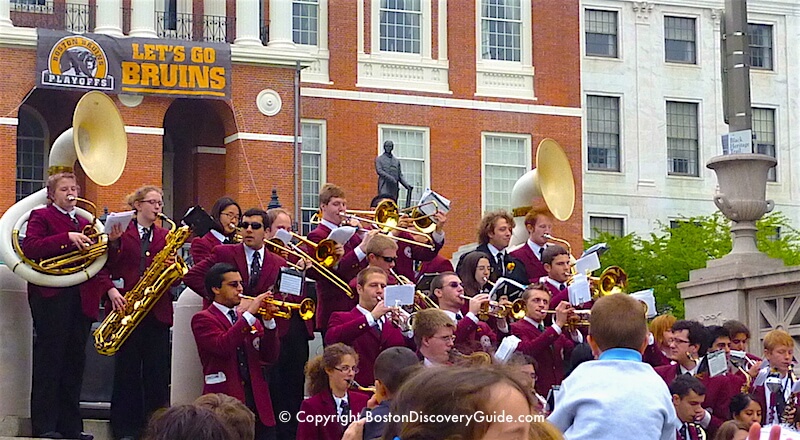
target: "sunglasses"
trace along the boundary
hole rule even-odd
[[[379,256],[381,258],[387,263],[396,263],[397,259],[397,257]]]
[[[463,287],[463,283],[454,281],[451,282],[447,284],[450,288],[454,288]]]
[[[242,222],[238,225],[241,229],[245,230],[249,228],[250,226],[254,230],[258,230],[262,228],[263,224],[259,222]]]

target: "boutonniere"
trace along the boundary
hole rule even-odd
[[[513,262],[508,262],[506,266],[507,271],[509,272],[513,271],[515,267],[515,263]]]

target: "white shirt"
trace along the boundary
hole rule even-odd
[[[227,237],[221,233],[213,229],[210,231],[215,238],[217,238],[222,244],[227,238]]]
[[[71,211],[67,211],[63,209],[59,206],[53,202],[53,206],[59,211],[64,214],[69,215],[72,219],[76,219],[77,212],[75,208],[74,207]]]
[[[583,343],[583,335],[578,331],[576,330],[570,334],[571,338],[577,343]],[[541,323],[536,321],[529,317],[525,315],[524,320],[525,320],[533,325],[538,329]],[[562,330],[560,326],[559,326],[554,322],[551,326],[559,335],[562,334]]]
[[[260,262],[263,268],[264,260],[264,248],[263,246],[258,250],[253,249],[246,245],[245,244],[244,249],[247,262],[248,272],[249,273],[253,260],[253,256],[256,252],[259,253],[260,258]]]
[[[215,301],[212,303],[217,309],[221,311],[231,324],[234,325],[228,311],[235,310],[230,308]],[[250,326],[254,325],[256,321],[256,317],[248,311],[242,312],[242,317],[247,321]],[[263,321],[265,328],[272,330],[276,328],[276,323],[274,318],[269,320]]]
[[[498,249],[490,243],[487,243],[487,247],[489,250],[491,254],[493,262],[497,262],[497,254],[502,252],[504,255],[505,253],[503,249],[502,251]]]
[[[336,395],[332,394],[332,396],[335,402],[337,415],[341,414],[342,411],[341,404],[343,401],[347,403],[349,407],[348,395],[346,391],[344,397],[337,397]]]
[[[382,316],[380,319],[376,320],[370,311],[364,308],[360,305],[356,305],[356,309],[362,313],[366,317],[368,325],[371,327],[377,325],[378,330],[382,332],[382,325],[385,320],[385,316]]]
[[[152,225],[148,228],[146,228],[143,226],[137,223],[137,229],[140,239],[143,238],[144,230],[149,229],[150,230],[149,241],[152,242],[154,233],[153,234],[154,226],[155,225]]]
[[[688,370],[681,365],[679,365],[680,374],[684,374],[689,373],[693,376],[695,376],[696,375],[700,364],[702,360],[702,358],[700,358],[695,361],[695,366],[690,370]]]
[[[550,284],[556,288],[556,289],[561,290],[560,285],[563,284],[566,289],[566,283],[557,282],[559,281],[554,280],[548,276],[546,276],[540,278],[540,282],[545,282]]]
[[[332,231],[340,227],[340,226],[333,223],[324,219],[320,220],[320,224],[326,226]],[[366,258],[366,254],[358,245],[354,250],[359,262]]]
[[[453,322],[457,324],[458,322],[457,317],[458,313],[447,310],[442,310],[443,312],[451,318]],[[471,319],[476,325],[479,321],[478,317],[473,313],[469,312],[465,315],[463,315],[462,319],[465,317]]]
[[[533,252],[533,253],[536,258],[537,259],[541,261],[541,255],[542,249],[543,249],[547,246],[540,246],[532,241],[532,240],[528,239],[527,242],[528,246],[530,247]]]
[[[784,402],[790,402],[791,393],[794,382],[791,374],[787,374],[787,376],[781,379],[781,388],[783,392],[784,396]],[[765,383],[766,408],[762,409],[762,412],[765,412],[766,418],[767,425],[776,421],[771,420],[772,414],[770,410],[772,402],[771,401],[771,392],[767,389]],[[777,414],[778,418],[780,418],[781,414]]]

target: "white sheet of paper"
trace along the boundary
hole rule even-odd
[[[292,237],[291,233],[283,229],[278,229],[276,233],[274,238],[278,238],[279,239],[284,243],[284,247],[286,247],[291,243]]]
[[[588,274],[601,267],[597,253],[593,253],[581,258],[576,261],[576,272],[579,274]]]
[[[509,285],[517,287],[520,291],[524,291],[526,286],[521,284],[516,281],[509,278],[502,277],[497,280],[492,288],[489,293],[490,300],[497,301],[499,296],[503,294],[505,290],[504,287]],[[513,291],[517,289],[512,289]]]
[[[507,361],[515,351],[518,345],[521,341],[521,339],[513,335],[504,337],[500,345],[495,352],[494,357],[497,362],[504,365]]]
[[[654,318],[657,314],[656,305],[653,290],[654,289],[650,288],[630,294],[630,296],[634,298],[647,304],[647,311],[646,318]]]
[[[280,277],[280,283],[279,285],[281,293],[290,294],[300,296],[302,297],[303,277],[290,273],[286,272],[281,272]]]
[[[410,284],[406,285],[397,285],[387,286],[385,289],[384,302],[389,307],[412,305],[414,301],[415,286]]]
[[[418,205],[425,205],[420,207],[420,210],[427,215],[431,215],[439,211],[447,214],[451,208],[451,201],[443,196],[433,191],[429,187],[423,192]],[[436,203],[436,205],[430,203],[426,204],[424,203],[432,201]]]
[[[714,377],[724,373],[728,368],[727,361],[724,350],[721,350],[706,354],[707,355],[710,377]]]
[[[104,230],[108,233],[114,226],[118,224],[123,231],[126,230],[136,211],[130,210],[132,211],[117,212],[113,212],[108,214],[104,226]]]
[[[575,306],[591,301],[590,287],[586,276],[581,273],[577,273],[573,278],[573,282],[568,286],[568,295],[570,303]]]
[[[356,228],[351,226],[344,226],[332,230],[328,237],[328,238],[333,240],[337,243],[343,245],[347,243],[350,239],[356,232]]]

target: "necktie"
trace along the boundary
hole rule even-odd
[[[233,324],[237,323],[238,317],[236,313],[235,310],[232,309],[228,311],[228,314]]]
[[[251,288],[255,288],[257,285],[261,270],[260,256],[259,252],[254,252],[250,270],[250,275],[249,284]]]
[[[500,251],[497,255],[497,260],[498,266],[500,270],[498,271],[503,275],[505,275],[506,267],[505,269],[504,258],[504,253]]]
[[[566,287],[567,286],[563,283],[562,282],[559,286],[559,290],[563,291]]]
[[[545,331],[545,327],[543,323],[539,323],[538,326],[538,328],[540,332],[544,332]]]
[[[461,320],[462,318],[463,320],[463,316],[460,312],[456,314],[456,320],[457,322]]]
[[[342,425],[347,426],[349,421],[350,407],[348,401],[344,400],[341,400],[339,408],[339,415],[341,416],[340,420]]]
[[[543,256],[544,248],[545,247],[540,247],[539,252],[539,260],[541,261]]]
[[[152,231],[152,228],[144,228],[141,235],[141,243],[140,250],[141,248],[139,271],[140,275],[144,273],[146,266],[146,261],[149,254],[150,239]]]
[[[71,221],[76,228],[76,230],[77,230],[79,226],[79,222],[77,218],[77,217],[70,215],[70,217]]]
[[[230,238],[225,238],[222,243],[223,244],[231,244],[232,242]]]

